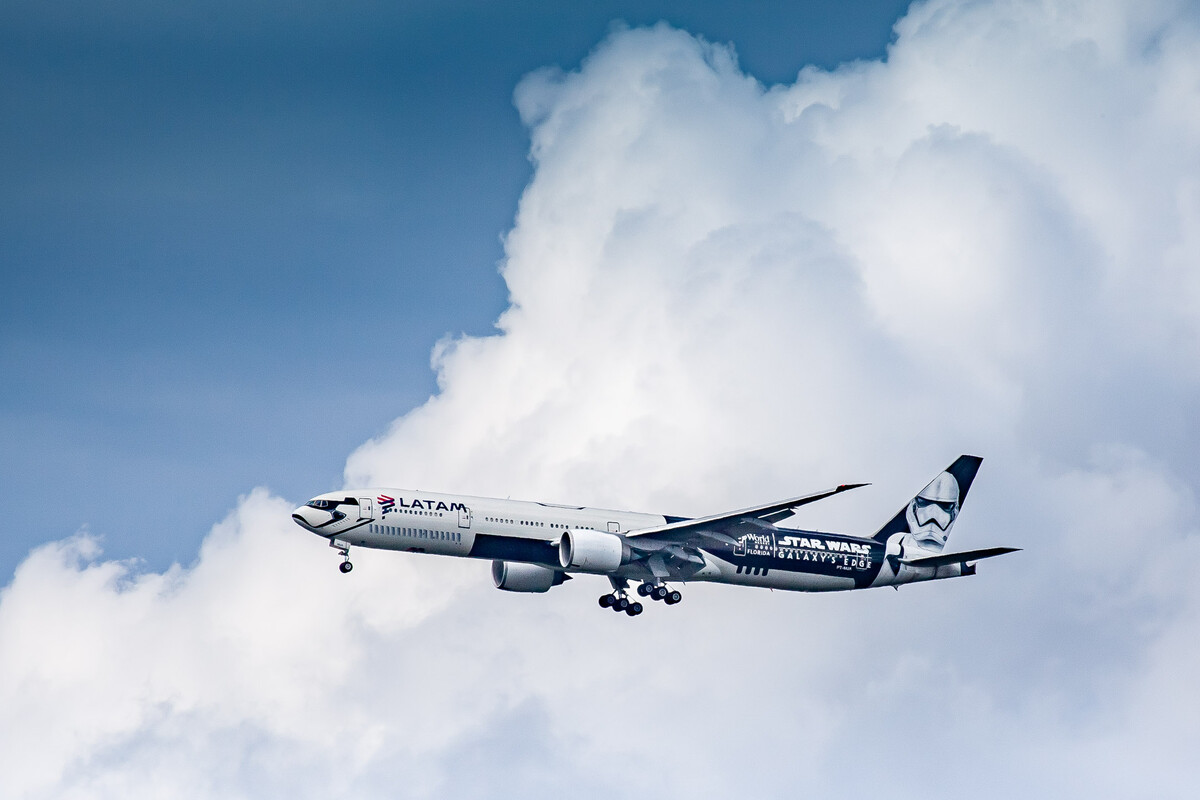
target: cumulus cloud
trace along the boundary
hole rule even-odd
[[[434,352],[440,392],[348,458],[348,485],[395,485],[696,515],[856,479],[877,485],[804,512],[801,523],[867,533],[960,451],[988,457],[954,537],[961,548],[1016,543],[1027,552],[984,565],[973,580],[826,597],[690,586],[684,605],[630,620],[594,608],[602,583],[579,578],[546,597],[505,596],[490,588],[483,565],[364,552],[349,579],[332,570],[332,554],[290,524],[286,503],[256,491],[211,533],[195,565],[158,575],[104,560],[87,536],[34,551],[0,599],[0,736],[21,767],[0,776],[0,789],[18,796],[116,796],[145,781],[179,796],[607,795],[633,787],[702,797],[733,793],[922,796],[969,788],[974,796],[1186,796],[1189,751],[1200,738],[1196,634],[1200,595],[1189,575],[1200,554],[1194,440],[1200,357],[1200,147],[1200,29],[1187,3],[931,2],[910,9],[885,60],[801,71],[793,84],[765,87],[739,69],[733,50],[668,27],[614,31],[576,70],[532,73],[515,92],[536,167],[505,245],[510,304],[495,336],[442,341]]]

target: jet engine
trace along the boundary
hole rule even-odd
[[[559,555],[560,565],[565,569],[577,570],[585,572],[602,573],[612,572],[631,560],[631,549],[623,537],[616,534],[585,529],[574,529],[564,532],[559,541]]]
[[[495,559],[492,563],[492,575],[495,586],[503,591],[544,593],[554,586],[559,585],[571,578],[563,572],[535,564],[513,563]]]

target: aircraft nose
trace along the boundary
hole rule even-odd
[[[319,521],[313,518],[313,514],[320,513],[315,510],[306,506],[302,506],[295,509],[292,514],[292,519],[298,524],[308,530],[314,531]]]

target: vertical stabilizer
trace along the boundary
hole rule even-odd
[[[982,461],[980,457],[963,454],[934,479],[873,536],[874,540],[891,545],[889,552],[895,549],[896,539],[906,550],[914,547],[932,553],[942,552],[954,523]]]

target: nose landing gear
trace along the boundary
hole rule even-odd
[[[338,550],[339,554],[343,557],[343,561],[339,566],[339,570],[344,574],[351,572],[353,566],[349,559],[349,550],[350,546],[348,543],[334,539],[331,539],[329,543],[331,547]]]

